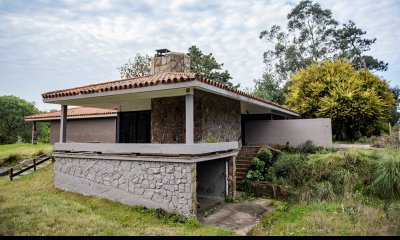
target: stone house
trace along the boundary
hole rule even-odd
[[[204,199],[216,199],[235,198],[236,190],[236,158],[243,145],[247,145],[247,133],[255,131],[246,127],[246,123],[261,120],[282,119],[280,120],[300,118],[298,113],[272,102],[266,101],[239,90],[231,88],[197,74],[190,72],[190,58],[184,54],[162,50],[157,52],[152,62],[152,74],[148,76],[120,80],[67,89],[48,92],[42,95],[44,103],[61,104],[59,127],[59,141],[54,147],[55,167],[55,187],[69,191],[106,198],[130,205],[143,205],[150,208],[159,208],[188,217],[195,217],[198,209]],[[67,125],[68,105],[113,110],[116,127],[110,127],[115,133],[115,142],[106,141],[84,142],[67,141],[67,128],[71,127],[69,119]],[[109,131],[108,127],[98,125],[93,131]]]

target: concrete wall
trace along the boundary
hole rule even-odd
[[[67,120],[67,142],[87,142],[96,141],[104,143],[116,143],[116,116],[111,118],[100,118],[78,119],[71,119]],[[59,129],[60,125],[60,121],[51,121],[50,143],[53,144],[56,142],[59,142],[59,137],[60,131]]]
[[[226,185],[226,159],[217,159],[219,160],[214,160],[202,162],[197,163],[197,196],[202,197],[207,197],[221,199],[225,199]]]
[[[142,205],[146,207],[155,209],[160,208],[170,212],[174,212],[187,217],[192,217],[196,216],[197,207],[196,200],[196,163],[190,163],[156,162],[113,160],[95,159],[86,159],[70,157],[56,157],[54,169],[54,186],[60,189],[80,193],[85,195],[96,196],[109,199],[130,205]]]
[[[284,144],[288,142],[292,145],[298,145],[308,140],[314,141],[313,142],[316,146],[332,147],[332,136],[331,119],[327,118],[320,118],[318,119],[300,119],[288,120],[256,121],[249,121],[245,123],[245,133],[246,145],[276,144]]]

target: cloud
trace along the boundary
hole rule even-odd
[[[245,87],[253,87],[253,79],[261,77],[263,69],[262,54],[270,46],[258,37],[260,32],[276,24],[282,26],[286,24],[286,15],[296,3],[292,1],[232,1],[184,0],[162,1],[151,0],[145,1],[91,1],[74,0],[52,1],[43,0],[27,1],[18,0],[12,1],[0,1],[0,56],[0,71],[2,75],[0,79],[0,94],[13,94],[37,103],[41,109],[46,110],[56,107],[42,103],[41,93],[52,90],[100,82],[120,78],[116,68],[138,53],[153,54],[155,49],[166,48],[176,51],[186,52],[189,46],[195,44],[206,53],[212,52],[218,61],[224,63],[236,82]],[[332,9],[335,18],[343,22],[352,19],[363,29],[367,31],[369,37],[378,37],[377,42],[370,51],[372,55],[389,62],[389,71],[381,75],[399,85],[400,63],[399,47],[400,33],[397,26],[400,22],[398,14],[400,7],[396,0],[380,1],[344,1],[320,0],[322,7]]]

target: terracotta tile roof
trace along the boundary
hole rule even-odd
[[[181,82],[191,81],[195,81],[195,80],[223,89],[260,101],[294,113],[299,114],[298,112],[292,110],[282,106],[276,103],[265,100],[252,95],[240,90],[227,86],[219,82],[208,79],[200,75],[200,74],[184,72],[168,72],[159,74],[133,78],[113,81],[73,88],[61,90],[53,91],[42,94],[42,98],[46,99],[89,94],[102,92],[113,91],[151,86],[162,84],[169,84]]]
[[[81,107],[76,107],[78,108],[74,108],[68,109],[67,114],[68,117],[84,116],[105,115],[112,115],[117,113],[117,111],[116,110],[104,109],[97,108]],[[54,118],[55,119],[60,118],[60,111],[53,111],[55,112],[42,113],[33,115],[25,116],[25,120],[42,119]]]

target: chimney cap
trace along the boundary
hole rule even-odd
[[[162,56],[166,53],[171,52],[170,50],[166,49],[157,49],[156,52],[157,52],[156,56]]]

